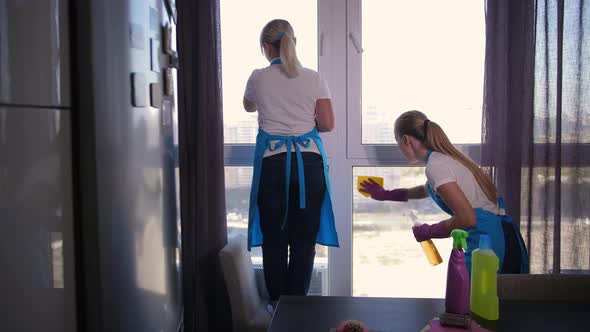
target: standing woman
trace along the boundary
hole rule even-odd
[[[248,235],[248,248],[262,245],[264,272],[267,288],[272,301],[277,301],[281,295],[306,295],[309,287],[314,260],[316,243],[328,246],[338,246],[331,201],[326,157],[319,132],[330,132],[334,127],[334,118],[329,91],[325,82],[316,71],[301,66],[296,55],[296,39],[292,27],[286,20],[276,19],[266,24],[260,35],[260,46],[270,65],[253,71],[247,83],[243,102],[245,110],[249,112],[258,111],[259,130],[256,142],[253,178],[250,197]]]

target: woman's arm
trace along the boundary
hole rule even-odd
[[[444,238],[449,237],[450,233],[453,229],[467,229],[476,225],[477,221],[474,211],[462,190],[459,187],[456,182],[449,182],[438,187],[437,192],[446,204],[454,213],[453,217],[432,225],[424,224],[418,226],[414,226],[412,230],[417,241],[420,242],[434,238]]]
[[[255,103],[250,101],[245,97],[243,99],[243,103],[244,109],[248,112],[254,112],[258,109],[257,108]]]
[[[454,216],[447,220],[446,226],[449,232],[455,229],[466,229],[475,226],[477,222],[474,210],[465,195],[456,182],[449,182],[438,187],[437,191],[439,195],[447,205],[454,213]]]
[[[425,185],[422,185],[411,188],[408,189],[408,199],[421,199],[428,198],[428,193],[427,193]]]
[[[379,201],[391,201],[406,202],[410,199],[422,199],[428,197],[426,190],[424,185],[411,188],[407,189],[405,188],[401,188],[390,190],[386,190],[379,184],[372,179],[368,179],[360,183],[359,191],[362,193],[369,194],[371,198]]]
[[[316,102],[316,126],[319,132],[328,132],[333,130],[335,125],[335,119],[331,103],[331,99],[318,99]]]

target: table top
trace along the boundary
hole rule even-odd
[[[383,332],[396,331],[419,331],[425,327],[428,321],[444,311],[444,299],[392,298],[298,296],[281,296],[268,332],[288,332],[292,331],[321,332],[327,332],[332,328],[336,328],[341,320],[354,319],[365,321],[370,330]],[[491,322],[476,318],[480,325],[494,331],[541,331],[586,330],[590,324],[590,303],[578,303],[527,301],[500,301],[500,321]]]

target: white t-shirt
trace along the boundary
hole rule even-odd
[[[330,93],[326,83],[316,71],[306,68],[301,68],[298,76],[294,78],[288,78],[282,70],[280,64],[272,64],[265,68],[254,70],[248,80],[244,96],[248,100],[255,103],[258,111],[258,119],[259,127],[266,132],[273,135],[299,136],[308,133],[316,127],[315,116],[316,100],[330,98]],[[301,151],[320,153],[313,141],[307,149],[300,146]],[[284,147],[274,151],[266,150],[265,156],[287,151]]]
[[[499,212],[497,205],[489,201],[486,195],[477,182],[472,172],[460,162],[449,156],[438,152],[432,152],[426,167],[426,174],[427,180],[433,190],[437,191],[438,187],[447,183],[456,182],[459,187],[464,193],[467,199],[473,208],[481,208],[496,214],[500,213]]]

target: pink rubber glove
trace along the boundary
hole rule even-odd
[[[390,191],[386,190],[372,179],[367,180],[362,182],[359,191],[371,195],[371,199],[372,198],[379,201],[391,201],[408,202],[408,189],[395,189]]]
[[[417,226],[411,227],[416,240],[419,242],[425,241],[434,238],[445,238],[449,237],[450,233],[447,229],[446,220],[437,223],[432,225],[424,224]]]

